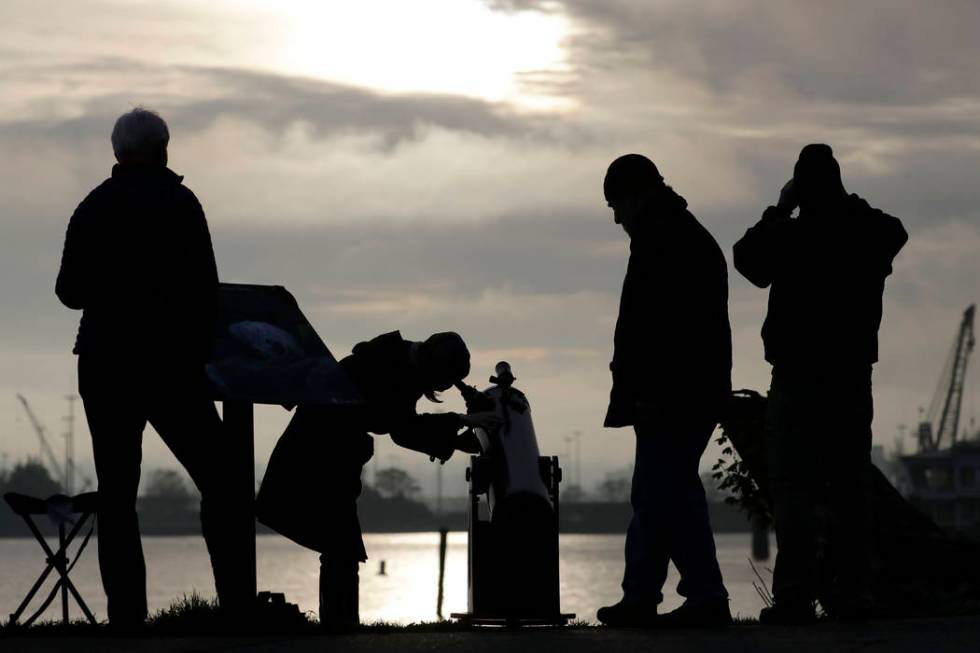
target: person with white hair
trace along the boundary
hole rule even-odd
[[[187,470],[201,494],[201,521],[213,566],[219,602],[226,609],[254,600],[241,585],[248,562],[235,553],[234,513],[242,509],[228,499],[220,481],[226,449],[221,422],[208,392],[204,366],[209,357],[214,333],[218,278],[208,225],[198,199],[167,166],[169,130],[165,121],[153,111],[138,107],[118,118],[110,136],[116,160],[110,176],[79,204],[69,222],[55,293],[66,307],[83,311],[73,353],[78,354],[78,382],[92,438],[99,493],[99,561],[111,625],[140,628],[147,615],[145,568],[135,507],[140,475],[142,433],[148,421]]]

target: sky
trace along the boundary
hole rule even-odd
[[[978,299],[980,128],[980,4],[970,1],[765,2],[606,0],[361,0],[353,2],[243,1],[4,0],[0,7],[0,299],[0,452],[12,462],[38,452],[37,440],[14,395],[27,396],[60,452],[75,362],[70,352],[79,315],[59,305],[53,291],[67,221],[78,202],[108,175],[113,159],[108,137],[116,116],[139,104],[159,111],[171,127],[170,165],[197,195],[206,210],[222,281],[286,285],[338,359],[360,341],[396,329],[414,340],[445,329],[461,332],[473,353],[471,382],[483,386],[497,360],[508,359],[531,403],[542,453],[569,456],[572,435],[580,432],[580,482],[587,490],[632,462],[633,434],[601,427],[608,394],[612,333],[629,244],[602,198],[601,181],[608,162],[627,151],[649,155],[726,252],[777,196],[803,144],[830,142],[840,160],[847,188],[904,221],[911,237],[887,282],[875,385],[875,442],[890,449],[904,426],[907,451],[920,410],[932,397],[963,309]],[[735,388],[767,389],[769,373],[759,336],[767,296],[729,269]],[[408,467],[432,493],[437,470],[426,458],[381,439],[375,465]],[[279,407],[260,407],[256,416],[257,463],[261,469],[289,415]],[[144,442],[144,469],[176,463],[149,428]],[[448,493],[462,494],[465,459],[458,455],[441,470]],[[90,470],[91,452],[81,410],[76,411],[79,467]],[[979,392],[972,373],[964,405],[965,420],[977,415]],[[460,402],[447,394],[445,404],[419,409],[459,410]]]

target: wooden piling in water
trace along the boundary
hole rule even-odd
[[[437,596],[437,617],[440,621],[443,620],[444,584],[445,572],[445,565],[447,549],[447,543],[448,529],[444,527],[440,528],[439,557],[438,589]]]

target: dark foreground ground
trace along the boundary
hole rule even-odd
[[[431,653],[439,651],[462,651],[468,653],[576,653],[588,651],[669,653],[687,651],[712,653],[786,651],[802,653],[831,651],[835,653],[893,651],[922,653],[961,652],[977,653],[980,649],[980,617],[908,620],[857,625],[827,623],[806,627],[764,627],[756,625],[740,625],[720,631],[683,631],[665,632],[591,627],[509,630],[500,629],[460,630],[367,629],[357,634],[340,636],[186,637],[151,637],[134,639],[92,636],[79,637],[41,636],[0,636],[0,649],[5,653],[63,651],[137,651],[144,653],[191,651],[248,651],[277,652],[334,651],[376,653]]]

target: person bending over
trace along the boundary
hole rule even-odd
[[[374,455],[372,434],[389,434],[396,444],[446,462],[456,449],[472,451],[472,440],[458,435],[466,427],[493,428],[499,419],[493,414],[416,413],[416,404],[423,396],[436,403],[438,394],[464,379],[470,371],[470,355],[462,338],[454,332],[436,333],[423,342],[406,341],[397,330],[356,345],[350,354],[339,363],[365,402],[360,407],[300,405],[274,450],[258,495],[258,517],[262,522],[300,544],[320,552],[320,624],[331,629],[349,628],[358,624],[358,564],[367,560],[356,509],[362,466]]]

